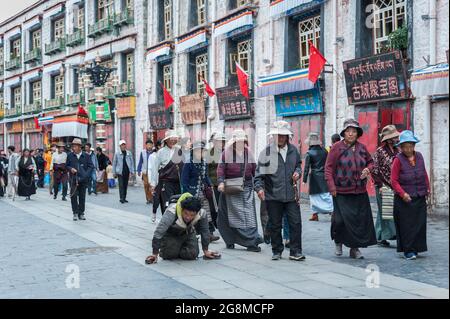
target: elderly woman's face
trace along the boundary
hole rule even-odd
[[[400,148],[403,154],[405,154],[408,158],[408,156],[412,156],[414,153],[415,148],[415,144],[414,143],[410,143],[406,142],[407,143],[402,143],[400,146]]]
[[[358,138],[358,133],[356,128],[350,127],[349,128],[348,127],[344,133],[344,138],[346,142],[351,144],[355,142]]]

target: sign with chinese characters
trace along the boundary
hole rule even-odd
[[[173,126],[172,122],[172,118],[171,114],[170,109],[166,109],[162,103],[155,103],[157,104],[152,104],[148,105],[149,116],[150,126],[152,130],[161,130],[170,128]]]
[[[136,113],[136,97],[132,96],[131,97],[117,98],[116,99],[116,109],[118,118],[124,118],[135,117]]]
[[[36,124],[34,119],[26,119],[28,120],[24,120],[23,127],[24,125],[24,131],[28,133],[36,132],[40,132],[42,131],[42,127],[36,128]]]
[[[380,101],[406,99],[408,96],[407,84],[401,51],[395,51],[364,58],[342,62],[343,66],[346,84],[348,100],[349,104],[366,104]]]
[[[276,116],[290,116],[312,114],[321,113],[323,109],[322,101],[319,89],[312,89],[298,92],[295,92],[282,95],[275,95]]]
[[[252,117],[250,105],[248,101],[241,93],[239,86],[228,86],[230,87],[217,88],[216,91],[217,98],[220,115],[220,118],[224,120],[231,120],[247,118]]]
[[[6,131],[9,133],[21,133],[23,128],[22,125],[22,121],[16,121],[18,122],[6,123]]]
[[[206,122],[206,118],[204,101],[203,97],[198,94],[191,95],[180,97],[180,109],[182,120],[185,125],[189,125],[202,123]]]
[[[88,107],[88,114],[90,123],[92,124],[96,122],[96,109],[97,105],[95,104],[90,104]],[[105,103],[103,104],[104,108],[104,118],[106,122],[111,122],[112,120],[111,116],[109,103]]]

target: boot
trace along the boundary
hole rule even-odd
[[[364,259],[364,257],[358,248],[351,248],[350,251],[350,258],[357,259]]]
[[[342,256],[343,253],[342,244],[337,244],[336,242],[335,247],[335,255],[338,256]]]

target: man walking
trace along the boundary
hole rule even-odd
[[[43,149],[39,149],[38,148],[36,157],[35,159],[37,167],[38,181],[37,186],[40,188],[44,188],[45,167],[45,160],[43,154]]]
[[[90,196],[93,192],[96,196],[97,195],[97,191],[96,187],[97,181],[97,173],[99,169],[99,166],[97,157],[90,143],[86,143],[85,146],[85,153],[89,156],[94,167],[94,169],[91,174],[88,185],[88,193]]]
[[[66,166],[67,162],[67,153],[64,151],[65,145],[63,142],[58,142],[56,146],[57,146],[57,152],[53,153],[51,162],[50,166],[50,170],[53,175],[53,196],[56,201],[60,184],[62,184],[62,200],[66,202],[66,199],[68,188],[67,182],[68,174]]]
[[[75,138],[72,142],[72,152],[67,157],[67,168],[70,174],[71,203],[73,214],[73,220],[77,221],[78,219],[85,220],[85,205],[86,191],[90,177],[94,168],[89,156],[86,153],[82,152],[82,143],[79,138]]]
[[[147,204],[152,203],[153,199],[152,190],[149,179],[148,171],[151,170],[152,163],[151,162],[151,156],[153,153],[153,147],[154,145],[152,140],[148,139],[146,142],[146,148],[141,152],[139,161],[137,169],[138,176],[142,176],[142,180],[143,180],[146,199]]]
[[[296,261],[304,260],[305,256],[302,253],[301,230],[301,220],[300,207],[297,200],[296,185],[301,175],[301,159],[299,151],[289,143],[289,139],[293,134],[288,123],[284,121],[278,121],[273,124],[272,130],[268,134],[273,136],[273,142],[268,145],[261,153],[259,157],[255,180],[255,190],[261,200],[266,202],[267,209],[269,217],[270,233],[273,253],[272,260],[280,260],[284,247],[281,232],[283,215],[286,214],[288,220],[290,236],[290,255],[289,259]]]
[[[9,146],[8,149],[9,158],[8,161],[8,175],[7,194],[8,198],[14,198],[16,194],[17,190],[18,178],[18,172],[16,168],[16,165],[17,167],[20,156],[15,151],[15,146]]]
[[[120,152],[118,152],[114,155],[113,164],[113,171],[114,175],[118,178],[120,198],[120,202],[123,204],[129,202],[126,200],[128,184],[131,175],[132,177],[135,173],[135,167],[133,157],[131,152],[126,149],[126,141],[122,139],[119,143],[120,148]]]

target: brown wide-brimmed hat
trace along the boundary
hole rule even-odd
[[[65,147],[66,146],[64,142],[61,141],[57,143],[56,146],[59,147]]]
[[[384,142],[393,138],[399,137],[400,135],[400,133],[399,133],[394,125],[388,125],[383,128],[381,133],[380,135],[382,138],[381,142]]]
[[[77,138],[74,138],[71,144],[74,145],[78,145],[82,146],[82,142],[81,139]]]
[[[358,133],[358,137],[361,137],[363,134],[363,129],[362,129],[357,121],[353,119],[347,119],[344,121],[344,125],[343,129],[340,134],[343,138],[345,136],[344,134],[346,130],[350,127],[352,127],[356,129]]]

